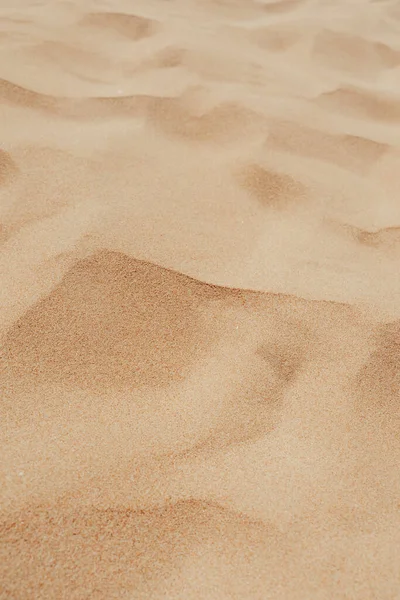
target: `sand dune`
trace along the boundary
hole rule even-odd
[[[44,2],[17,0],[0,6],[0,394],[0,598],[6,600],[62,599],[247,600],[397,599],[400,587],[397,550],[399,546],[400,370],[400,206],[398,201],[400,152],[400,14],[396,1],[341,2],[297,0],[191,0]]]
[[[362,117],[373,120],[388,122],[395,124],[400,120],[400,112],[397,95],[389,92],[373,92],[367,88],[355,88],[351,86],[344,86],[338,88],[331,92],[323,94],[319,100],[321,105],[334,110],[338,110],[342,113],[347,113],[358,118]]]

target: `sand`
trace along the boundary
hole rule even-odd
[[[4,0],[0,7],[0,600],[395,600],[400,598],[400,201],[400,9],[396,0],[98,0],[62,1]]]

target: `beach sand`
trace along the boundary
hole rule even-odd
[[[397,600],[400,596],[400,9],[397,0],[85,0],[63,1],[3,0],[0,13],[0,600]]]

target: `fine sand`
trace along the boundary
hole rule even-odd
[[[398,0],[2,0],[0,8],[0,600],[396,600],[400,599],[400,12]]]

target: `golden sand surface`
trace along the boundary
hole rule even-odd
[[[1,0],[0,13],[0,600],[400,600],[400,6],[398,0]]]

